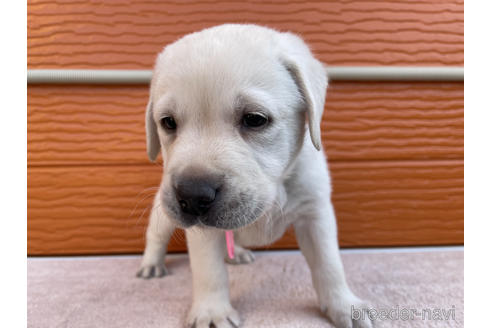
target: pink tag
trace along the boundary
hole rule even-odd
[[[225,233],[227,248],[228,256],[230,259],[234,259],[234,238],[233,231],[231,230],[226,230]]]

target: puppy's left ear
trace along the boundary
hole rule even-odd
[[[149,159],[153,162],[155,161],[159,153],[160,149],[160,143],[156,124],[153,117],[153,107],[152,100],[149,98],[146,111],[146,134],[147,152]]]
[[[321,138],[320,125],[324,107],[326,91],[328,84],[328,79],[326,70],[322,63],[315,59],[306,45],[299,37],[289,33],[283,33],[283,47],[280,59],[282,63],[294,80],[306,106],[310,136],[313,144],[317,150],[321,150]]]

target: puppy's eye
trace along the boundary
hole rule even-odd
[[[160,120],[160,122],[161,126],[166,130],[176,130],[177,126],[177,125],[173,117],[165,117]]]
[[[242,118],[242,122],[243,126],[250,128],[258,128],[263,126],[267,124],[268,123],[268,119],[265,115],[258,113],[246,113]]]

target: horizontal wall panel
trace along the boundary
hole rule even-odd
[[[322,140],[330,160],[429,159],[455,159],[463,157],[463,83],[443,83],[335,82],[329,87],[322,126]],[[28,165],[44,165],[113,164],[146,163],[144,115],[149,89],[145,86],[84,86],[30,85],[28,89]]]
[[[464,227],[464,161],[447,161],[397,162],[382,162],[333,163],[332,167],[335,209],[339,220],[340,244],[346,246],[387,245],[431,245],[464,243]]]
[[[334,82],[328,90],[323,120],[321,125],[323,142],[329,158],[333,160],[423,159],[454,158],[463,158],[464,150],[464,92],[462,83],[346,83]]]
[[[148,86],[62,86],[58,85],[48,86],[28,86],[27,99],[28,112],[27,117],[28,161],[29,165],[62,164],[122,163],[147,163],[145,144],[145,112],[148,96]]]
[[[443,1],[361,1],[262,1],[258,0],[238,1],[205,0],[189,2],[171,1],[109,1],[29,0],[27,8],[27,34],[28,68],[151,68],[156,54],[166,45],[184,35],[208,27],[229,22],[254,23],[299,33],[310,45],[320,59],[330,65],[453,65],[462,66],[464,62],[464,1],[447,0]]]
[[[139,252],[143,249],[145,227],[155,188],[159,183],[162,169],[157,165],[109,166],[33,167],[28,167],[28,253],[32,255],[65,254],[98,254]],[[334,190],[334,202],[339,224],[341,246],[383,246],[457,244],[463,244],[463,161],[436,161],[336,162],[331,164]],[[295,239],[290,231],[276,246],[283,248],[296,247]],[[185,245],[182,233],[174,236],[170,246],[170,250],[183,250]]]

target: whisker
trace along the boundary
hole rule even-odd
[[[172,238],[173,239],[179,244],[181,243],[185,243],[186,245],[186,239],[181,234],[177,233],[173,233]],[[178,230],[177,228],[175,231]],[[180,230],[182,230],[181,228]],[[184,233],[184,230],[183,231]]]
[[[149,198],[149,197],[154,196],[155,196],[155,193],[152,193],[152,194],[144,196],[142,199],[138,200],[129,216],[128,215],[127,222],[132,219],[131,218],[135,212],[137,208],[141,203]],[[147,188],[141,191],[137,196],[138,197],[144,192],[154,188],[157,188],[158,191],[159,187],[149,187],[151,188]]]
[[[136,222],[134,224],[135,227],[138,226],[139,223],[142,218],[146,213],[149,209],[150,208],[154,205],[152,204],[150,204],[146,206],[144,210],[140,215]]]

